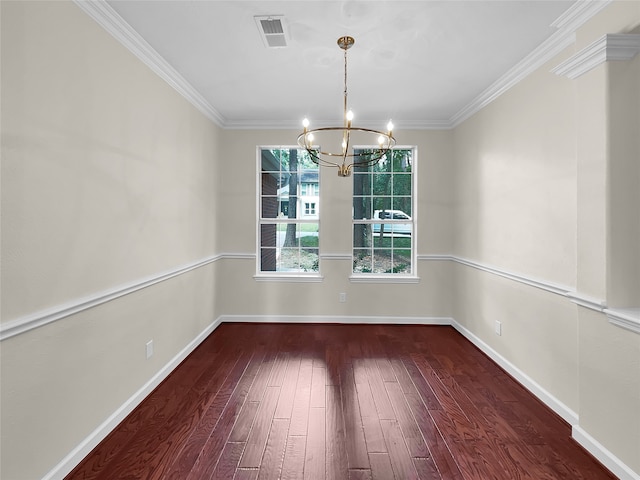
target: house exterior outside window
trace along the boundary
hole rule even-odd
[[[319,214],[317,206],[319,202],[319,180],[318,167],[309,158],[307,152],[296,147],[258,147],[258,153],[260,169],[259,193],[259,238],[258,273],[297,274],[314,274],[319,272]]]

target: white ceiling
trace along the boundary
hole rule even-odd
[[[308,116],[316,124],[341,122],[344,73],[343,52],[335,43],[341,35],[352,35],[357,42],[348,52],[348,76],[349,104],[356,115],[354,125],[382,127],[390,117],[398,128],[447,126],[481,95],[556,32],[553,22],[575,3],[567,0],[451,1],[309,1],[230,1],[112,0],[107,3],[202,96],[226,127],[298,127],[302,118]],[[265,48],[254,18],[258,15],[284,15],[289,36],[287,48]]]

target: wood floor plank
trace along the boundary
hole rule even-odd
[[[283,418],[274,418],[271,427],[262,459],[258,476],[258,480],[278,480],[280,477],[285,451],[288,430],[289,428],[289,419]]]
[[[326,369],[323,367],[318,367],[314,366],[312,370],[312,379],[310,397],[310,408],[325,408],[326,392]]]
[[[255,382],[252,385],[248,394],[247,399],[248,402],[260,402],[265,392],[275,364],[277,350],[268,350],[258,372]]]
[[[397,478],[394,473],[388,453],[372,453],[368,456],[370,456],[371,471],[372,475],[372,480],[392,480]]]
[[[185,394],[182,398],[182,406],[175,405],[173,409],[184,408],[188,415],[180,416],[173,416],[169,418],[155,417],[138,433],[121,453],[116,463],[97,477],[107,479],[117,477],[125,477],[127,472],[133,472],[140,478],[154,478],[157,471],[163,472],[173,461],[171,454],[178,450],[210,406],[223,383],[238,361],[238,357],[230,356],[225,358],[218,370],[205,381],[196,383],[197,387],[192,388],[189,395]],[[159,428],[172,432],[172,442],[166,442],[159,436],[146,434]]]
[[[311,394],[311,385],[313,369],[313,361],[309,358],[305,358],[301,360],[292,410],[291,417],[289,436],[306,436],[307,432]]]
[[[415,466],[404,442],[403,436],[397,420],[381,420],[382,429],[389,452],[389,456],[394,474],[396,479],[411,480],[415,480],[419,478]]]
[[[239,414],[249,389],[261,364],[264,357],[264,350],[257,348],[246,369],[242,370],[243,364],[239,362],[234,370],[229,376],[198,424],[193,429],[188,439],[184,442],[181,450],[169,467],[161,476],[167,479],[183,479],[186,472],[190,471],[196,463],[200,451],[204,448],[212,433],[216,431],[219,422],[225,423],[224,417],[231,417],[226,420],[226,424],[234,423]]]
[[[326,447],[325,430],[326,426],[325,421],[326,417],[325,408],[310,408],[309,425],[305,455],[304,480],[311,480],[324,479],[326,470]]]
[[[304,476],[305,455],[307,436],[288,436],[282,470],[281,480],[301,480]]]
[[[378,415],[373,397],[367,377],[365,361],[360,359],[353,362],[354,379],[356,383],[356,390],[367,450],[370,453],[386,453],[387,451]]]
[[[343,479],[348,469],[347,449],[342,404],[341,394],[339,386],[329,385],[326,389],[327,400],[326,401],[326,463],[326,479],[331,480],[339,480]]]
[[[344,423],[346,448],[349,470],[358,469],[370,469],[367,447],[359,404],[356,389],[353,370],[353,365],[350,363],[345,365],[341,376],[340,389],[342,396],[342,410],[344,413]]]
[[[244,452],[239,464],[240,468],[259,468],[266,443],[273,420],[275,410],[280,392],[280,386],[268,386],[266,390],[265,394],[256,413],[256,417],[249,434]]]
[[[234,477],[238,464],[245,446],[245,444],[243,443],[228,442],[221,453],[220,458],[212,475],[211,480],[227,480]]]
[[[349,469],[348,476],[348,480],[371,480],[372,478],[371,470],[369,469],[366,470],[362,469]]]
[[[234,425],[230,434],[229,441],[234,442],[246,442],[256,417],[257,412],[260,405],[260,402],[251,401],[253,402],[245,401],[239,414],[237,422]]]
[[[233,480],[256,480],[259,472],[260,471],[256,468],[247,469],[241,468],[236,470]]]
[[[392,407],[383,381],[380,375],[377,363],[374,359],[365,359],[365,367],[369,384],[371,390],[379,419],[395,420],[395,414]]]
[[[410,455],[419,458],[429,458],[430,454],[421,432],[411,411],[408,404],[404,393],[398,383],[388,382],[386,386],[392,404],[401,430]]]
[[[431,458],[414,458],[413,460],[420,479],[423,480],[445,480],[449,477],[442,477],[439,472],[435,464]]]
[[[431,456],[443,480],[462,480],[463,476],[457,464],[450,451],[449,447],[436,426],[420,396],[416,394],[407,394],[406,398],[427,445]]]
[[[288,360],[285,373],[282,382],[282,386],[275,412],[275,418],[282,418],[291,419],[294,400],[297,389],[297,385],[301,362],[300,355],[291,355]]]
[[[451,327],[404,325],[240,324],[221,324],[164,382],[67,476],[66,480],[128,478],[175,480],[279,478],[283,480],[369,479],[502,480],[612,480],[616,478],[571,439],[571,427]]]

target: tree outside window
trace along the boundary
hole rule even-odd
[[[302,185],[319,185],[318,166],[312,162],[307,152],[294,147],[261,147],[259,151],[261,169],[259,226],[260,248],[258,271],[263,272],[313,273],[319,271],[319,227],[317,211],[315,206],[319,198],[317,194],[313,197],[313,203],[302,191]]]
[[[353,274],[375,274],[380,275],[413,274],[413,261],[415,222],[413,218],[413,179],[412,166],[415,159],[414,148],[396,148],[377,164],[370,167],[355,167],[353,174]],[[361,149],[360,152],[366,153],[366,149]]]

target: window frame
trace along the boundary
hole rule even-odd
[[[401,220],[385,219],[383,223],[373,218],[367,219],[356,219],[353,204],[356,198],[354,185],[355,177],[352,183],[352,200],[351,257],[352,263],[350,281],[354,283],[417,283],[419,279],[417,270],[418,258],[416,249],[418,234],[417,222],[418,214],[418,149],[416,145],[397,145],[391,150],[411,150],[411,216],[411,232],[410,236],[411,242],[411,253],[410,257],[411,269],[409,273],[399,272],[387,272],[379,273],[354,271],[356,256],[356,247],[354,246],[356,225],[370,225],[382,223],[387,224],[407,224]],[[371,146],[361,145],[353,147],[355,150],[376,148]],[[372,207],[371,217],[375,212]]]
[[[320,197],[321,170],[318,166],[318,192],[316,202],[316,214],[312,216],[304,215],[304,203],[301,185],[298,200],[301,204],[297,215],[298,218],[293,219],[277,216],[273,218],[263,216],[263,189],[262,150],[287,150],[296,149],[299,153],[302,149],[297,145],[257,145],[256,150],[256,214],[257,218],[256,225],[256,271],[254,278],[259,281],[274,281],[317,282],[322,281],[323,277],[320,272],[321,264],[320,248],[318,244],[318,269],[309,271],[298,270],[294,271],[262,270],[262,232],[262,226],[268,225],[286,224],[317,224],[318,239],[320,242],[320,232],[321,228],[319,203]]]

